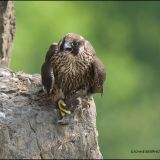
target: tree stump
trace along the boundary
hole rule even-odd
[[[42,87],[40,78],[39,74],[33,75],[26,74],[22,72],[15,73],[5,69],[0,69],[0,158],[3,159],[11,159],[9,158],[20,159],[24,158],[31,159],[35,158],[38,159],[46,159],[50,158],[55,159],[59,159],[63,158],[67,159],[101,159],[102,157],[101,153],[100,153],[97,139],[96,120],[96,110],[94,102],[95,101],[91,102],[91,107],[85,109],[83,113],[85,118],[83,119],[79,118],[77,123],[70,123],[67,125],[60,125],[56,123],[57,119],[59,116],[59,111],[53,104],[51,100],[47,99],[45,94],[42,91]]]

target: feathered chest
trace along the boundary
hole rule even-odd
[[[54,59],[53,67],[55,79],[55,82],[59,89],[60,87],[64,93],[65,92],[66,94],[80,89],[88,86],[92,78],[91,79],[93,72],[92,65],[92,61],[91,57],[88,57],[88,61],[86,58],[79,57],[75,57],[72,56],[68,57],[56,57],[55,61]]]

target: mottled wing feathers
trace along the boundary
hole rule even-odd
[[[92,53],[95,57],[96,53],[95,50],[89,41],[85,41],[85,49],[87,53]]]
[[[94,57],[93,68],[94,72],[93,83],[92,89],[91,89],[93,93],[101,93],[102,96],[103,93],[103,85],[106,78],[106,74],[104,66],[100,60],[101,59],[98,59],[95,55]]]
[[[54,84],[55,79],[53,71],[53,67],[50,61],[53,54],[55,54],[57,50],[57,44],[52,44],[47,52],[45,59],[45,61],[41,68],[41,75],[42,83],[44,87],[48,94],[50,94],[52,92]]]
[[[93,56],[93,60],[92,67],[93,71],[93,75],[92,79],[93,77],[92,83],[89,88],[90,88],[89,91],[91,93],[101,93],[102,96],[103,92],[103,85],[106,78],[106,74],[105,69],[103,64],[97,56],[96,58],[96,53],[94,48],[93,47],[88,40],[87,42],[86,40],[85,45],[85,49],[87,53],[91,53]]]
[[[51,44],[48,50],[45,58],[45,62],[49,62],[51,59],[51,58],[55,52],[56,53],[58,51],[58,47],[57,43],[52,43],[54,44]]]
[[[45,63],[42,65],[41,72],[42,83],[44,87],[44,88],[47,92],[49,95],[51,93],[53,88],[54,82],[53,68],[52,67],[50,63]]]

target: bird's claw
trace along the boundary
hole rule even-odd
[[[90,108],[90,104],[91,100],[90,99],[82,98],[82,105],[88,108]]]
[[[58,102],[58,108],[59,106],[61,116],[63,117],[67,114],[71,114],[71,111],[67,109],[66,110],[66,105],[64,101],[65,100],[60,99]]]

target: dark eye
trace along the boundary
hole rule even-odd
[[[80,44],[77,42],[73,42],[70,44],[74,47],[78,46]]]

